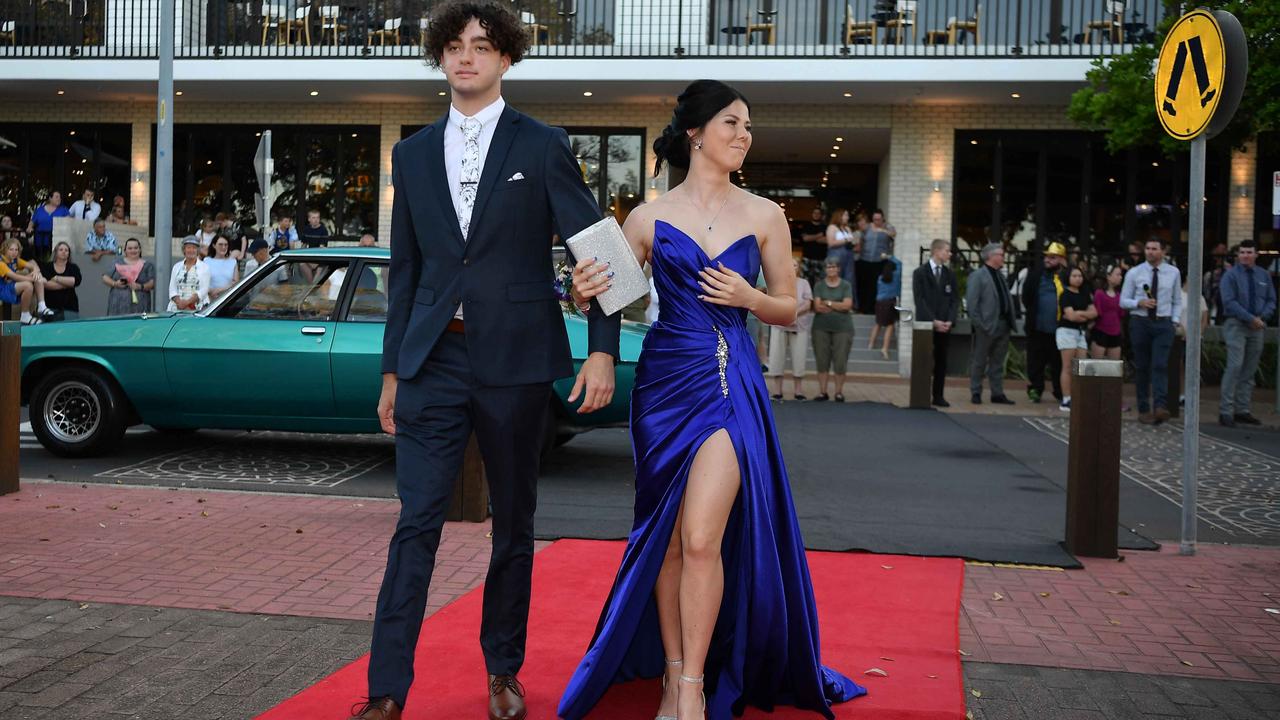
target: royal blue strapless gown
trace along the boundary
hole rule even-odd
[[[654,590],[696,452],[711,435],[724,428],[733,442],[741,472],[741,489],[730,516],[722,546],[726,589],[706,663],[707,712],[710,720],[726,720],[749,705],[769,710],[778,705],[791,705],[834,717],[829,706],[865,694],[866,690],[839,673],[821,665],[817,617],[810,576],[787,475],[756,350],[745,327],[746,311],[699,301],[698,270],[721,262],[753,281],[760,271],[760,252],[755,235],[742,238],[711,259],[686,233],[660,220],[654,230],[652,264],[661,313],[645,339],[631,400],[631,426],[636,466],[635,520],[620,568],[587,653],[573,675],[558,708],[559,716],[572,720],[585,716],[614,682],[659,676],[665,671]]]

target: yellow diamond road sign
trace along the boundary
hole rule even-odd
[[[1206,10],[1195,10],[1181,17],[1169,32],[1161,49],[1155,78],[1155,101],[1158,115],[1165,130],[1176,139],[1189,140],[1199,136],[1208,126],[1221,99],[1226,68],[1226,55],[1222,32],[1216,19]]]

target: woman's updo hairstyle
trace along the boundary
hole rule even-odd
[[[687,130],[703,127],[725,108],[739,99],[750,108],[750,104],[742,93],[722,82],[714,80],[698,80],[689,85],[678,98],[671,122],[653,144],[653,149],[656,156],[654,175],[659,175],[664,161],[674,167],[687,170],[690,162],[690,142]]]

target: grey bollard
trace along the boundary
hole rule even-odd
[[[1123,361],[1078,359],[1073,362],[1071,388],[1072,401],[1070,423],[1066,525],[1066,549],[1073,554],[1090,557],[1115,558],[1117,554],[1123,372]]]
[[[21,332],[22,323],[14,321],[0,321],[0,495],[19,492],[20,402]]]
[[[933,366],[933,323],[929,321],[913,321],[912,326],[912,349],[909,407],[915,409],[928,409],[932,407],[932,393],[931,378]]]

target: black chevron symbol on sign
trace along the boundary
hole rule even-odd
[[[1174,105],[1188,56],[1190,56],[1200,95],[1200,104],[1203,109],[1216,94],[1216,89],[1210,89],[1210,82],[1200,37],[1198,35],[1179,43],[1162,107],[1163,111],[1172,117],[1176,117],[1177,113]]]

